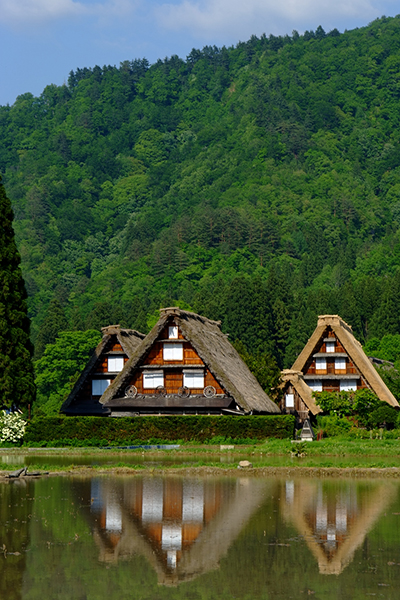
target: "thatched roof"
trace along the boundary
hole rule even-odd
[[[230,343],[226,335],[222,333],[219,321],[213,321],[197,314],[173,307],[160,310],[160,319],[129,359],[124,369],[104,393],[101,399],[103,404],[113,399],[124,396],[124,391],[135,370],[146,356],[161,333],[167,322],[174,322],[179,328],[185,339],[190,342],[200,357],[220,384],[242,409],[249,412],[254,411],[272,413],[281,413],[278,407],[262,389],[254,375],[250,371],[237,352]]]
[[[399,407],[397,400],[390,391],[377,372],[364,352],[361,345],[354,336],[351,327],[337,315],[320,315],[318,319],[317,327],[293,365],[292,371],[303,371],[309,358],[315,353],[322,338],[324,337],[328,327],[330,327],[364,380],[373,392],[377,395],[380,400],[385,401],[392,406]]]
[[[101,341],[96,348],[70,394],[63,404],[60,410],[63,412],[71,405],[78,396],[81,389],[90,374],[95,367],[98,360],[105,350],[109,341],[115,335],[125,354],[130,357],[141,342],[144,339],[145,335],[135,330],[125,329],[121,329],[120,325],[111,325],[101,329],[103,336]]]
[[[315,415],[322,412],[321,407],[317,406],[314,399],[312,395],[312,390],[306,383],[303,378],[303,374],[301,371],[297,371],[286,369],[281,372],[281,376],[282,382],[281,387],[284,388],[288,382],[292,385],[303,401],[312,414]]]

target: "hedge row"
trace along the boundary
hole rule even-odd
[[[235,439],[249,438],[258,440],[270,437],[279,438],[293,438],[295,419],[292,415],[274,415],[272,416],[254,416],[240,417],[218,416],[152,416],[131,418],[127,417],[113,418],[87,417],[47,417],[34,419],[28,424],[24,439],[24,444],[41,443],[47,440],[80,440],[97,439],[102,440],[103,445],[112,444],[116,442],[127,443],[132,441],[146,443],[150,440],[158,439],[166,441],[175,441],[175,440],[204,442],[217,437]]]

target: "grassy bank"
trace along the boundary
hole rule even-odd
[[[342,438],[333,438],[309,443],[292,443],[288,440],[273,439],[244,446],[236,446],[226,449],[219,445],[198,445],[186,444],[175,450],[139,450],[84,448],[28,448],[0,449],[0,458],[3,471],[15,469],[22,465],[29,465],[29,470],[72,471],[79,469],[89,469],[93,472],[104,470],[124,468],[136,471],[152,471],[177,469],[181,471],[194,468],[206,468],[236,470],[240,460],[248,459],[253,465],[255,470],[270,468],[287,468],[294,469],[303,468],[324,469],[329,468],[358,469],[395,469],[400,471],[400,441],[387,439],[358,440]]]

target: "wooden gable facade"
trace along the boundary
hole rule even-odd
[[[215,405],[227,406],[226,392],[197,353],[190,341],[186,340],[178,326],[166,325],[140,366],[131,378],[128,384],[135,386],[138,394],[146,394],[150,396],[159,395],[176,395],[182,398],[189,395],[194,396],[203,396],[205,391],[213,398],[219,399],[210,402],[210,406]]]
[[[308,358],[303,368],[303,375],[304,379],[310,388],[314,391],[326,391],[330,392],[351,391],[369,387],[361,372],[359,371],[341,342],[333,330],[331,326],[328,325],[313,352]]]
[[[110,411],[104,408],[100,400],[105,391],[123,369],[129,358],[145,336],[136,330],[121,329],[118,324],[102,328],[103,337],[69,396],[62,406],[61,411],[68,415],[107,415]]]
[[[355,339],[351,327],[337,315],[323,315],[318,318],[317,327],[309,340],[290,370],[283,372],[284,397],[281,404],[283,412],[298,412],[300,418],[306,407],[313,415],[320,411],[312,399],[312,392],[319,392],[326,391],[330,392],[353,391],[365,388],[371,389],[380,399],[395,407],[399,407],[398,403],[377,372],[364,352],[360,343]]]
[[[166,414],[170,413],[199,414],[217,414],[226,413],[242,414],[253,411],[275,413],[280,412],[278,407],[270,400],[220,329],[220,323],[175,307],[161,310],[160,320],[155,326],[128,362],[124,370],[106,392],[101,401],[105,409],[110,409],[112,416],[128,416],[136,414]]]

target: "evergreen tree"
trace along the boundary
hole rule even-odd
[[[2,226],[0,230],[0,279],[1,283],[0,292],[0,407],[9,408],[15,405],[23,408],[34,401],[35,393],[33,367],[31,359],[32,353],[32,347],[29,336],[30,323],[27,315],[26,292],[20,267],[20,258],[15,242],[12,224],[13,218],[13,212],[10,203],[0,179],[0,213],[2,217]]]

